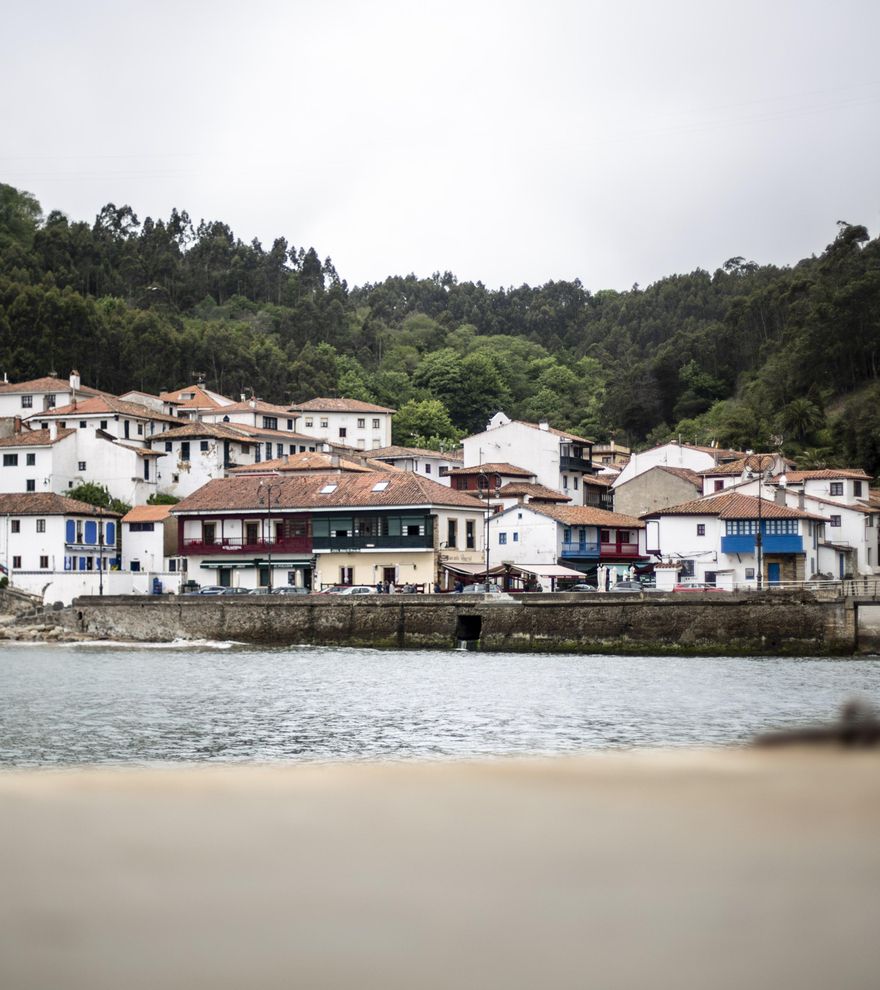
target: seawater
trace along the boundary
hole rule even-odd
[[[832,720],[844,702],[855,697],[880,705],[880,659],[631,657],[313,648],[260,649],[233,644],[177,643],[138,648],[119,644],[0,646],[0,764],[8,766],[367,760],[462,759],[518,755],[568,754],[612,747],[712,746],[740,743],[767,729]]]

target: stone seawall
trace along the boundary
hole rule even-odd
[[[842,599],[824,600],[810,593],[773,593],[762,595],[679,594],[595,595],[550,594],[523,596],[395,595],[346,600],[334,596],[282,597],[89,597],[76,600],[68,618],[76,632],[100,638],[161,642],[177,638],[227,640],[270,645],[303,644],[450,649],[463,639],[484,650],[628,654],[783,655],[851,655],[858,651],[854,604]]]

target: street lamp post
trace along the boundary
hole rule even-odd
[[[271,482],[266,482],[261,480],[258,487],[259,496],[258,499],[261,505],[265,497],[265,501],[267,516],[267,537],[266,541],[268,568],[268,576],[267,589],[270,594],[273,590],[272,539],[272,504],[273,486]],[[276,503],[278,498],[277,489],[275,495]]]

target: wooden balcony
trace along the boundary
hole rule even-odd
[[[221,555],[235,553],[250,554],[307,553],[312,554],[312,538],[308,536],[300,536],[283,539],[250,541],[246,538],[219,538],[207,543],[202,538],[184,539],[182,551],[183,555]]]

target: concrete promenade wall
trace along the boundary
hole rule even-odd
[[[450,649],[459,638],[479,639],[480,650],[630,654],[784,655],[850,655],[857,652],[855,608],[851,600],[828,600],[804,593],[706,595],[533,595],[499,601],[497,596],[417,595],[374,596],[353,601],[331,596],[273,597],[92,597],[76,599],[68,621],[80,632],[102,638],[160,642],[178,638],[228,640],[270,645],[306,644]]]

